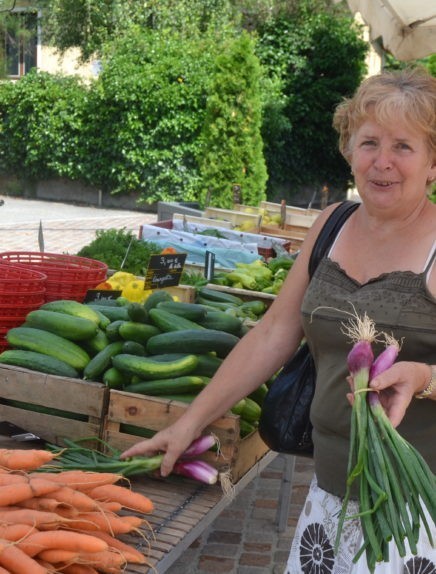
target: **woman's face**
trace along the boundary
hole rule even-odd
[[[433,165],[425,137],[418,132],[412,131],[402,122],[388,128],[377,123],[371,119],[367,119],[358,129],[353,140],[351,159],[351,165],[357,189],[363,200],[367,200],[379,207],[388,207],[400,201],[404,204],[422,201],[427,191],[426,187],[429,179],[436,177],[436,165]]]

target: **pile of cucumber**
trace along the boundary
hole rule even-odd
[[[123,298],[85,304],[68,300],[52,301],[29,313],[23,325],[10,329],[6,335],[11,348],[0,353],[0,363],[17,366],[58,376],[100,382],[111,388],[185,402],[190,402],[205,387],[224,359],[245,333],[243,301],[232,295],[203,287],[198,294],[199,302],[189,303],[177,301],[165,290],[155,290],[143,304],[129,302]],[[254,430],[259,419],[262,401],[268,387],[264,385],[255,392],[235,405],[231,411],[240,416],[241,434],[245,436]],[[263,301],[258,306],[252,305],[260,314],[265,310]],[[250,316],[255,312],[250,308]]]

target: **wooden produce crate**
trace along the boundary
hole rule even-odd
[[[0,420],[12,423],[38,436],[46,441],[63,446],[63,438],[75,439],[90,437],[96,437],[101,438],[109,396],[109,390],[103,384],[51,375],[13,366],[1,365],[0,370]],[[51,413],[39,412],[43,407],[52,409]],[[96,447],[99,446],[88,441],[87,445]]]
[[[122,450],[142,440],[149,432],[149,436],[175,422],[184,412],[187,408],[186,404],[178,401],[115,390],[110,390],[109,405],[103,434],[103,438],[111,447]],[[206,452],[201,458],[212,464],[222,472],[230,471],[231,480],[235,484],[259,460],[269,451],[268,447],[263,443],[257,431],[241,439],[239,435],[239,417],[230,413],[213,422],[205,431],[214,433],[219,438],[221,454],[217,456],[214,452]],[[131,425],[137,428],[137,435]]]
[[[179,284],[178,286],[166,287],[162,289],[157,290],[163,290],[168,292],[171,296],[176,297],[182,302],[191,303],[195,301],[196,294],[196,290],[194,286]]]
[[[319,209],[305,208],[290,205],[286,205],[286,216],[297,215],[304,216],[312,219],[312,223],[321,212]],[[267,201],[263,201],[259,203],[261,209],[266,209],[270,213],[281,213],[281,204]]]

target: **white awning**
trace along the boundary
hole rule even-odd
[[[436,0],[346,0],[353,13],[359,12],[362,18],[369,28],[370,37],[373,42],[378,41],[384,50],[392,54],[395,58],[405,61],[422,58],[436,53]]]

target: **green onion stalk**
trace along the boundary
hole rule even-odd
[[[417,554],[417,545],[421,527],[424,527],[431,544],[434,544],[427,516],[434,522],[436,521],[436,478],[419,452],[398,433],[387,416],[376,392],[370,390],[369,383],[373,378],[393,365],[398,355],[400,346],[392,337],[385,335],[386,348],[374,359],[371,343],[378,338],[373,321],[366,316],[350,321],[345,331],[352,339],[354,344],[347,358],[347,363],[354,386],[354,398],[351,417],[350,444],[345,494],[339,519],[334,551],[338,552],[343,524],[346,519],[360,518],[364,542],[352,561],[356,563],[365,552],[369,571],[373,573],[378,562],[389,562],[389,543],[393,540],[401,557],[405,556],[407,543],[412,554]],[[346,515],[352,486],[357,479],[358,486],[359,513],[352,515]]]
[[[96,472],[111,472],[126,477],[137,475],[153,473],[160,468],[164,454],[146,457],[140,456],[131,457],[124,460],[120,459],[120,452],[103,441],[93,437],[93,441],[98,441],[104,445],[109,454],[103,453],[94,449],[83,446],[80,442],[92,440],[88,438],[75,441],[64,438],[65,447],[51,444],[46,445],[48,449],[57,455],[53,462],[40,468],[41,472],[59,472],[67,470],[82,470]],[[217,446],[217,437],[211,433],[200,437],[193,442],[177,461],[173,472],[207,484],[215,484],[218,479],[218,472],[216,468],[196,457]]]

